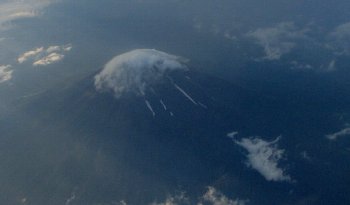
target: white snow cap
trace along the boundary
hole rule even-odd
[[[100,73],[95,76],[95,86],[98,91],[108,90],[112,90],[117,98],[121,96],[125,93],[130,92],[143,96],[148,87],[158,82],[165,76],[167,72],[174,70],[188,70],[185,64],[187,60],[180,57],[169,54],[153,49],[137,49],[117,56],[108,62]]]

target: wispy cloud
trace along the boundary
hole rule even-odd
[[[249,201],[250,200],[232,199],[231,199],[224,195],[224,194],[217,190],[213,187],[209,186],[207,191],[202,197],[201,202],[198,203],[198,205],[208,204],[208,203],[212,205],[244,205],[248,203]]]
[[[347,22],[336,27],[329,35],[330,42],[326,45],[331,49],[334,50],[336,55],[350,54],[350,22]]]
[[[186,69],[184,64],[185,60],[177,56],[176,56],[152,49],[138,49],[119,55],[115,57],[105,65],[104,69],[100,73],[95,76],[95,86],[98,91],[108,90],[112,90],[117,98],[124,94],[129,92],[138,95],[144,95],[146,91],[151,85],[156,83],[166,76],[166,73],[173,70]]]
[[[19,56],[17,60],[20,64],[30,61],[34,66],[44,66],[60,61],[64,58],[66,52],[70,51],[73,47],[69,44],[65,45],[59,46],[50,46],[46,49],[43,47],[36,48],[32,50],[26,52]]]
[[[236,135],[238,135],[238,132],[237,131],[233,131],[229,133],[228,132],[226,136],[234,140]]]
[[[326,139],[327,138],[330,140],[337,140],[339,137],[348,136],[346,135],[350,136],[350,127],[347,127],[337,132],[330,134],[326,135]]]
[[[12,77],[13,70],[10,68],[13,66],[9,65],[0,65],[0,83],[6,82],[7,81],[11,79]]]
[[[75,192],[72,192],[71,196],[66,200],[65,205],[69,205],[76,199],[76,195]]]
[[[262,59],[265,60],[278,60],[284,55],[292,51],[296,46],[296,41],[302,39],[306,38],[306,33],[309,29],[300,29],[294,25],[294,23],[289,22],[281,23],[274,27],[260,28],[254,31],[246,33],[246,36],[255,39],[257,44],[263,47],[265,55]]]
[[[306,63],[301,63],[297,61],[293,60],[295,61],[291,61],[290,63],[291,67],[289,68],[296,70],[311,70],[315,68],[311,65]]]
[[[244,205],[248,204],[249,200],[235,199],[231,199],[215,188],[211,186],[209,186],[204,194],[198,198],[198,201],[194,203],[190,203],[191,200],[186,196],[185,192],[182,192],[174,196],[168,196],[165,200],[164,202],[160,202],[160,203],[156,202],[149,204],[152,205],[187,205],[191,204],[202,205],[206,204],[207,205]]]
[[[40,13],[40,9],[41,9],[49,5],[52,1],[48,0],[7,0],[0,3],[0,31],[9,27],[8,24],[9,23],[15,20],[25,18],[31,18],[39,15]]]
[[[248,152],[247,157],[248,161],[247,162],[247,166],[251,167],[260,173],[266,180],[271,181],[291,181],[291,177],[287,174],[286,174],[285,170],[279,167],[279,161],[283,158],[285,150],[279,149],[277,144],[281,137],[279,137],[273,141],[269,142],[256,137],[257,138],[244,138],[239,141],[235,140],[235,143],[239,145],[244,148]]]
[[[308,152],[304,151],[303,150],[300,154],[302,158],[308,161],[311,161],[312,159],[309,154]]]
[[[189,200],[187,196],[186,196],[184,192],[180,192],[182,193],[175,195],[177,196],[168,196],[165,200],[164,202],[159,202],[161,203],[155,202],[151,203],[150,205],[187,205],[185,204],[189,205]]]

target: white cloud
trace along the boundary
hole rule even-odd
[[[60,61],[64,58],[64,54],[72,49],[72,46],[69,44],[65,45],[59,46],[50,46],[46,49],[43,47],[37,48],[30,51],[28,51],[19,56],[17,60],[20,64],[30,61],[34,66],[43,66],[51,64]]]
[[[292,61],[290,62],[291,68],[291,69],[298,70],[311,70],[315,68],[311,65],[306,63],[301,63],[297,61]]]
[[[7,81],[11,79],[12,77],[13,70],[11,69],[11,65],[0,65],[0,83],[6,82]]]
[[[115,57],[105,65],[104,69],[100,73],[95,76],[95,86],[98,91],[108,90],[112,90],[117,98],[125,93],[130,92],[140,95],[143,95],[149,86],[159,82],[169,71],[181,69],[186,70],[185,62],[187,61],[180,57],[172,55],[152,49],[138,49],[119,55]]]
[[[119,203],[119,205],[127,205],[127,203],[123,200],[122,199]]]
[[[237,131],[233,131],[229,133],[228,132],[226,136],[232,139],[234,139],[237,134],[238,136],[238,132]]]
[[[26,204],[28,200],[27,201],[27,197],[26,199],[25,197],[21,199],[20,202],[22,204]]]
[[[326,70],[327,71],[332,71],[336,70],[336,60],[333,59],[332,62],[331,60]]]
[[[250,200],[232,199],[231,199],[226,196],[222,193],[213,187],[209,186],[206,192],[198,200],[196,204],[199,205],[204,205],[202,204],[211,205],[246,205],[249,201]],[[150,205],[186,205],[190,204],[190,199],[186,196],[185,192],[180,192],[182,193],[175,195],[177,196],[168,196],[165,200],[164,202],[159,202],[161,203],[155,202],[151,203]]]
[[[168,196],[164,202],[159,202],[161,203],[154,202],[149,205],[182,205],[189,204],[189,199],[186,197],[184,192],[181,193],[175,196]]]
[[[37,66],[39,65],[43,66],[48,65],[61,60],[64,58],[64,55],[56,53],[52,53],[47,56],[39,60],[34,62],[33,65]]]
[[[76,199],[76,195],[75,192],[73,192],[70,197],[66,200],[65,205],[69,205]]]
[[[60,46],[55,45],[57,46],[49,46],[46,50],[47,53],[60,52],[65,51],[69,51],[73,48],[72,47],[69,43],[68,45]]]
[[[330,140],[336,140],[340,137],[346,136],[349,135],[350,137],[350,127],[346,127],[348,128],[345,128],[337,132],[330,134],[326,135],[326,139],[327,138]]]
[[[350,36],[350,22],[348,22],[343,24],[342,24],[336,27],[332,33],[331,34],[331,35],[340,39],[342,39],[349,38]]]
[[[202,196],[201,202],[198,203],[198,205],[201,205],[206,202],[206,203],[210,203],[212,205],[244,205],[248,203],[248,200],[235,199],[235,200],[229,198],[219,191],[218,191],[213,187],[208,187],[208,189],[206,193]]]
[[[2,30],[8,28],[8,23],[15,20],[23,18],[31,18],[39,15],[40,14],[39,10],[49,5],[52,2],[49,0],[7,0],[0,3],[0,30]]]
[[[289,53],[292,49],[296,47],[296,41],[301,39],[306,38],[307,29],[300,29],[295,26],[294,23],[289,22],[279,23],[276,27],[260,28],[254,31],[250,32],[246,34],[247,36],[255,39],[258,44],[264,48],[265,56],[261,59],[270,60],[279,60],[282,55]]]
[[[329,34],[330,40],[329,44],[327,45],[330,49],[334,50],[336,54],[340,55],[345,54],[349,54],[350,52],[349,48],[350,44],[349,42],[350,40],[350,22],[348,22],[338,26]]]
[[[38,55],[42,53],[44,51],[44,47],[40,47],[30,51],[28,51],[24,53],[20,56],[19,56],[17,60],[19,64],[20,63],[23,63],[28,60],[32,58],[34,58]]]
[[[251,167],[260,173],[266,180],[271,181],[291,181],[291,177],[287,174],[285,172],[282,168],[279,168],[278,162],[282,159],[284,154],[284,150],[278,148],[277,143],[280,138],[270,142],[263,140],[259,138],[244,138],[240,141],[235,141],[235,143],[246,149],[248,153],[247,157],[248,159],[247,166]]]

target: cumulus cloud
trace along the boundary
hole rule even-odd
[[[39,10],[49,5],[52,2],[49,0],[24,0],[26,1],[20,0],[5,0],[0,3],[0,30],[2,30],[8,28],[8,23],[15,20],[23,18],[31,18],[39,15],[40,14]]]
[[[327,138],[330,140],[337,140],[339,137],[348,136],[346,135],[350,136],[350,127],[347,127],[337,132],[330,134],[326,135],[326,139]]]
[[[32,50],[26,52],[19,56],[17,60],[20,64],[30,61],[34,66],[43,66],[51,64],[60,61],[64,58],[64,54],[72,49],[72,46],[69,44],[65,45],[59,46],[50,46],[46,49],[43,47],[36,48]]]
[[[17,60],[18,62],[19,63],[23,63],[29,59],[31,58],[35,58],[36,56],[40,54],[44,51],[44,47],[40,47],[30,51],[28,51],[24,53],[20,56],[19,56]]]
[[[257,44],[263,47],[265,55],[262,59],[267,60],[279,60],[282,55],[289,53],[292,49],[296,47],[296,41],[302,39],[306,38],[307,29],[300,29],[295,26],[294,23],[289,22],[279,23],[276,27],[260,28],[254,31],[246,33],[247,36],[255,39]]]
[[[116,56],[106,64],[103,70],[95,76],[95,86],[98,91],[108,90],[112,90],[117,98],[124,94],[130,92],[139,95],[144,95],[147,89],[152,85],[160,82],[162,78],[166,76],[168,72],[175,70],[186,70],[187,68],[185,64],[186,60],[180,57],[169,54],[153,49],[138,49]]]
[[[234,142],[244,148],[248,152],[247,157],[248,161],[247,162],[247,166],[251,167],[260,173],[266,180],[271,181],[291,181],[291,177],[284,172],[286,171],[280,168],[278,164],[283,157],[285,151],[278,148],[277,144],[280,138],[279,137],[275,140],[270,142],[263,140],[259,138],[244,138],[239,141]]]
[[[12,77],[13,70],[11,69],[11,65],[0,65],[0,83],[6,82],[7,81],[11,79]]]
[[[249,200],[245,200],[237,199],[234,200],[229,198],[219,191],[217,190],[213,187],[208,187],[208,189],[206,193],[202,196],[201,202],[198,203],[198,205],[208,204],[208,203],[212,205],[243,205],[247,204]]]

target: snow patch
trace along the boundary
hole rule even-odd
[[[167,107],[163,101],[164,100],[160,100],[161,105],[162,105],[164,110],[166,111],[167,109]]]
[[[180,87],[175,83],[174,84],[175,88],[181,92],[186,98],[190,100],[193,104],[198,105],[196,101],[188,94]]]
[[[156,115],[149,101],[147,100],[145,100],[145,103],[147,107],[151,112],[154,118],[155,114]]]
[[[103,70],[95,76],[95,87],[98,91],[113,90],[115,97],[119,97],[126,93],[133,93],[137,95],[145,95],[146,90],[155,84],[159,83],[170,71],[179,70],[188,70],[184,63],[188,62],[183,58],[153,49],[138,49],[116,56],[106,64]]]

